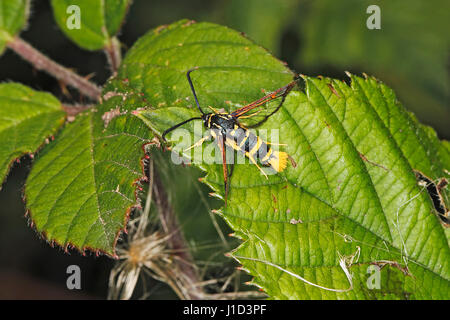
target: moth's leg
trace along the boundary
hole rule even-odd
[[[193,148],[200,146],[206,141],[210,139],[212,138],[210,137],[212,137],[210,133],[209,133],[204,137],[202,138],[192,145],[183,151],[187,151]]]

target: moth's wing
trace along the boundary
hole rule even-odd
[[[259,99],[236,110],[230,113],[231,115],[237,118],[241,124],[245,126],[250,128],[259,126],[263,123],[281,107],[283,103],[286,96],[289,92],[295,85],[297,81],[293,81],[285,86]]]

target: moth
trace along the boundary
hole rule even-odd
[[[166,141],[165,137],[168,133],[189,122],[195,120],[202,120],[205,128],[209,129],[207,134],[186,150],[202,145],[206,141],[212,139],[217,143],[222,155],[222,163],[225,193],[225,204],[226,206],[229,188],[228,183],[229,177],[226,159],[226,145],[247,157],[263,174],[267,179],[267,175],[257,162],[264,166],[273,168],[277,172],[281,172],[286,168],[288,156],[286,152],[275,150],[267,143],[248,129],[260,126],[281,107],[287,95],[297,83],[297,79],[257,100],[246,105],[230,113],[223,111],[219,111],[211,107],[212,112],[208,113],[204,112],[199,103],[195,89],[190,76],[191,72],[198,69],[198,67],[188,70],[186,75],[198,109],[202,115],[200,116],[191,118],[181,122],[164,131],[162,135],[163,140]],[[248,113],[252,110],[278,98],[282,99],[276,108],[267,114],[259,121],[251,126],[245,126],[239,120],[256,116],[260,112]]]

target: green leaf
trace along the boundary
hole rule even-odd
[[[64,120],[64,113],[61,108],[60,102],[50,94],[36,91],[22,85],[14,83],[5,83],[0,85],[0,172],[1,182],[5,179],[12,161],[19,158],[23,155],[29,153],[34,153],[44,142],[46,138],[54,135]]]
[[[143,165],[140,160],[143,156],[142,146],[150,140],[151,132],[135,118],[127,116],[128,111],[143,104],[140,95],[127,94],[127,96],[113,93],[114,87],[120,87],[120,83],[105,88],[104,103],[81,115],[72,123],[68,124],[57,138],[38,155],[26,183],[25,192],[29,214],[37,230],[51,243],[55,243],[65,248],[72,246],[82,252],[87,249],[104,252],[109,255],[115,255],[115,245],[121,230],[125,228],[130,211],[137,204],[136,193],[143,175]]]
[[[4,50],[7,42],[12,40],[14,36],[24,28],[27,21],[28,16],[29,12],[29,0],[0,0],[0,55]]]
[[[229,110],[230,106],[225,101],[230,100],[236,103],[243,103],[252,101],[260,97],[263,89],[270,90],[277,88],[292,80],[293,73],[280,61],[276,59],[268,52],[232,29],[209,23],[195,23],[191,21],[183,20],[168,26],[155,29],[137,41],[127,54],[119,71],[119,78],[127,80],[133,90],[141,92],[150,106],[155,110],[164,108],[161,114],[160,122],[154,124],[154,128],[158,133],[190,114],[198,115],[186,77],[186,72],[193,67],[200,67],[192,75],[198,93],[200,104],[206,109],[208,105]]]
[[[405,299],[448,298],[450,252],[446,233],[434,211],[433,204],[426,191],[418,185],[413,170],[419,170],[433,179],[444,177],[450,164],[441,154],[447,150],[436,136],[426,130],[400,105],[391,89],[375,79],[352,76],[351,86],[336,80],[305,77],[305,92],[291,92],[281,110],[258,129],[279,130],[280,141],[297,166],[291,165],[283,172],[265,179],[253,164],[235,165],[231,181],[228,206],[218,211],[244,242],[232,255],[255,277],[254,283],[263,288],[275,299]],[[192,75],[201,105],[229,109],[225,99],[237,103],[249,102],[262,96],[260,89],[273,90],[287,83],[291,77],[283,65],[252,44],[236,45],[248,41],[239,37],[224,41],[223,34],[236,35],[229,29],[203,23],[190,25],[180,22],[142,38],[130,51],[119,74],[134,89],[144,93],[150,107],[134,113],[157,134],[183,120],[200,115],[193,103],[184,73],[193,66],[200,66]],[[208,173],[204,181],[211,186],[219,197],[223,197],[223,179],[221,165],[194,163]],[[380,289],[368,287],[368,268],[373,264],[381,266]],[[345,291],[350,285],[345,272],[347,268],[353,275],[353,290]],[[184,127],[190,131],[196,124],[190,123]],[[344,291],[335,292],[317,286]],[[185,151],[184,156],[189,159],[192,155]],[[300,277],[314,284],[306,284]]]
[[[189,96],[189,90],[185,82],[185,71],[197,63],[207,66],[209,60],[209,68],[204,76],[211,78],[227,75],[229,79],[244,77],[256,85],[242,89],[230,81],[211,89],[228,91],[235,90],[235,97],[258,97],[263,84],[266,88],[273,88],[291,78],[290,71],[266,52],[233,30],[212,24],[193,24],[184,20],[163,30],[159,29],[151,32],[135,45],[122,67],[120,80],[111,80],[104,90],[103,103],[94,110],[79,117],[65,128],[55,141],[41,152],[37,157],[27,181],[25,191],[29,212],[35,226],[49,241],[65,247],[73,246],[82,251],[86,249],[101,250],[113,256],[118,233],[125,227],[129,212],[136,203],[135,189],[137,181],[142,178],[141,167],[142,145],[150,141],[153,136],[137,117],[128,115],[129,110],[156,105],[169,98],[173,101]],[[140,78],[139,72],[153,71],[160,61],[162,66],[156,68],[169,72],[174,82],[160,92],[161,98],[152,87],[145,88],[130,85]],[[220,59],[202,53],[204,48],[228,52]],[[161,84],[160,79],[149,73],[145,75],[146,81],[156,81],[155,85]],[[254,64],[247,63],[251,56]],[[136,54],[143,60],[135,59]],[[177,59],[168,61],[168,57]]]
[[[125,17],[129,5],[131,0],[79,0],[75,1],[69,0],[52,0],[52,5],[56,22],[68,38],[69,38],[79,46],[88,50],[98,50],[110,45],[111,40],[119,30]],[[73,5],[78,6],[80,14],[80,28],[69,28],[75,13],[75,11],[68,11],[68,8]]]

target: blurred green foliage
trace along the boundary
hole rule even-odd
[[[321,0],[316,1],[306,0],[228,0],[228,10],[224,23],[244,32],[282,58],[288,58],[288,64],[299,72],[311,75],[318,73],[329,76],[327,69],[332,69],[333,76],[343,77],[343,71],[350,70],[356,73],[366,72],[376,76],[391,86],[408,109],[416,113],[422,121],[432,125],[439,130],[444,137],[450,138],[449,75],[448,63],[449,54],[450,2],[444,0],[426,1],[414,0],[406,2],[400,1],[349,0],[343,1]],[[369,30],[366,26],[366,20],[371,15],[366,13],[367,7],[373,4],[379,5],[381,13],[381,30]],[[295,49],[295,42],[287,44],[286,51],[292,50],[296,52],[281,52],[283,39],[291,42],[294,37],[300,43]]]

